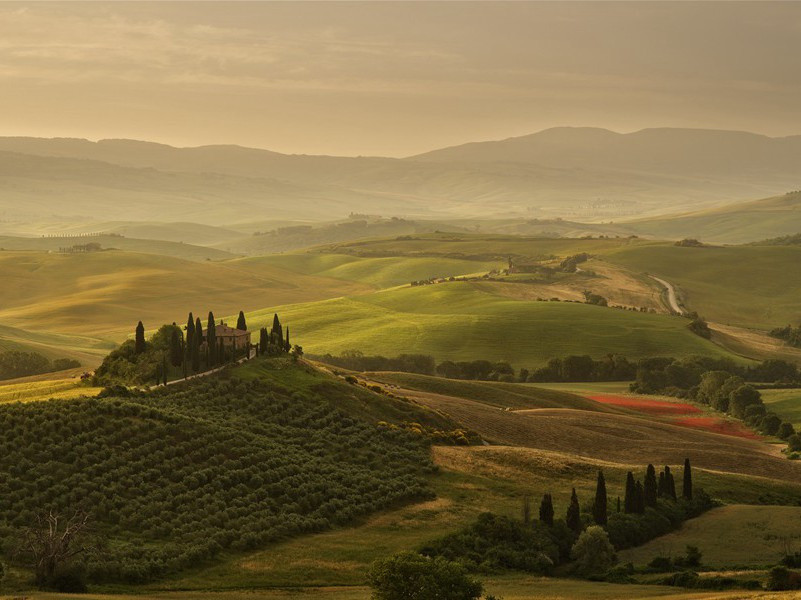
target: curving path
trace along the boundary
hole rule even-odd
[[[676,313],[683,316],[687,311],[679,305],[675,289],[672,284],[667,281],[652,275],[649,275],[650,278],[658,282],[667,290],[669,307]]]

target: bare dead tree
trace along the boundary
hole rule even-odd
[[[59,568],[65,565],[74,557],[91,549],[91,547],[83,544],[83,540],[90,527],[90,517],[88,513],[78,510],[70,518],[63,517],[51,510],[46,513],[37,514],[35,525],[24,529],[19,553],[31,556],[36,574],[37,581],[47,581],[55,575]]]

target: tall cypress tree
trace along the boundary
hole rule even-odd
[[[616,508],[616,512],[619,513],[621,512],[621,501],[620,496],[617,497]]]
[[[245,316],[242,310],[241,312],[240,310],[237,322],[236,329],[245,331],[247,330],[247,326]]]
[[[194,343],[195,324],[194,319],[192,312],[189,312],[188,319],[186,327],[186,346],[190,354]]]
[[[136,328],[135,333],[135,345],[134,349],[136,354],[141,354],[146,350],[145,331],[142,321],[139,321]]]
[[[648,464],[644,481],[644,501],[646,506],[651,507],[656,507],[658,494],[656,474],[654,466],[652,464]]]
[[[210,311],[208,316],[206,334],[209,359],[209,366],[217,365],[218,345],[216,335],[216,325],[213,313]]]
[[[539,520],[547,525],[553,525],[554,519],[554,512],[551,494],[546,492],[543,496],[539,509]]]
[[[566,523],[569,528],[577,534],[581,533],[583,528],[582,526],[579,503],[575,489],[573,487],[570,503],[567,510],[566,517]]]
[[[267,348],[269,344],[269,333],[266,327],[262,327],[260,331],[259,350],[259,354],[263,355],[267,353]]]
[[[274,339],[273,343],[278,346],[278,348],[282,350],[284,347],[284,339],[282,327],[279,319],[277,313],[274,316],[273,324],[271,333]]]
[[[592,509],[595,523],[602,526],[607,524],[608,515],[607,500],[608,502],[604,476],[600,469],[598,472],[595,498]]]
[[[659,475],[657,489],[658,497],[661,498],[666,497],[665,482],[665,474],[663,470]]]
[[[630,470],[627,474],[626,479],[624,502],[624,513],[629,514],[636,512],[636,488],[633,474]]]
[[[643,484],[638,480],[635,484],[635,512],[642,515],[645,511],[645,507],[644,494]]]
[[[692,478],[690,462],[689,458],[685,458],[683,476],[683,482],[682,495],[684,499],[688,500],[692,500],[693,496]]]
[[[179,328],[174,323],[170,339],[170,361],[173,366],[177,367],[181,366],[183,359],[183,355],[181,345],[181,339],[179,336]]]
[[[201,368],[201,364],[200,360],[201,354],[201,347],[204,341],[204,334],[201,321],[198,316],[196,319],[194,334],[195,343],[194,344],[197,356],[197,364],[195,363],[195,359],[193,354],[193,369],[195,372],[199,372]]]
[[[665,495],[669,498],[676,500],[675,482],[669,466],[665,466]]]
[[[285,344],[284,348],[287,353],[291,350],[290,337],[290,330],[289,326],[286,327],[285,340]]]

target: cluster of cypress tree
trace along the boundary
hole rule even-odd
[[[268,330],[266,327],[261,328],[257,350],[258,355],[279,355],[284,353],[288,353],[291,349],[290,336],[290,331],[288,326],[284,329],[276,313],[273,320],[272,328]]]
[[[654,465],[648,464],[643,482],[635,479],[633,471],[627,473],[623,511],[628,514],[644,514],[646,507],[656,508],[658,498],[677,500],[674,478],[669,466],[665,466],[657,479]],[[595,524],[606,527],[608,520],[608,497],[603,472],[599,470],[597,477],[595,497],[592,506],[592,518]],[[573,531],[579,534],[583,529],[580,505],[575,488],[573,488],[564,523]],[[554,521],[553,499],[550,493],[545,493],[539,506],[539,520],[546,525],[553,525]],[[688,457],[684,463],[682,498],[688,501],[693,500],[692,473]],[[619,496],[616,504],[617,512],[621,512],[621,504]]]

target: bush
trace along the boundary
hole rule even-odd
[[[792,452],[801,452],[801,435],[796,433],[789,436],[788,440],[788,449]]]
[[[775,566],[770,571],[766,588],[771,591],[781,591],[801,589],[801,574],[790,570],[783,566]]]
[[[673,562],[670,557],[664,556],[657,556],[649,562],[647,566],[651,570],[655,572],[669,572],[673,570]]]
[[[782,422],[780,426],[776,435],[781,439],[787,440],[796,433],[792,424],[788,422]]]
[[[386,559],[377,560],[369,569],[368,580],[375,600],[477,600],[482,594],[483,586],[480,582],[470,577],[463,566],[440,557],[430,558],[411,552],[402,552]]]
[[[600,526],[591,526],[581,533],[571,551],[571,557],[575,562],[575,572],[585,577],[597,576],[608,571],[616,561],[615,551],[609,539],[607,532]]]

